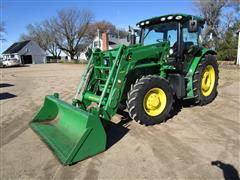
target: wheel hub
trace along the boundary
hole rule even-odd
[[[148,97],[147,102],[147,108],[152,110],[157,108],[161,103],[159,98],[157,94],[155,93],[153,93]]]
[[[154,89],[150,89],[146,94],[144,98],[144,101],[143,106],[146,113],[151,116],[157,116],[162,113],[162,112],[165,108],[166,104],[166,100],[167,98],[165,93],[162,89],[158,88],[152,88]]]
[[[209,96],[211,93],[213,89],[215,82],[215,71],[212,65],[209,65],[204,69],[201,82],[201,90],[203,95],[205,96]]]

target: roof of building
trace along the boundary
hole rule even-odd
[[[1,54],[6,54],[17,53],[31,41],[29,40],[25,41],[17,42],[13,44],[6,50]]]
[[[170,14],[159,16],[154,17],[144,20],[141,21],[136,24],[136,25],[141,27],[151,25],[149,24],[162,23],[170,21],[179,21],[191,19],[191,18],[196,19],[196,20],[201,22],[204,23],[205,19],[199,16],[195,16],[188,14],[177,13],[175,14]],[[182,18],[179,18],[180,17]]]
[[[109,37],[109,45],[113,48],[115,48],[119,46],[119,44],[129,45],[129,41],[128,43],[126,38],[123,38],[119,39],[121,38]]]

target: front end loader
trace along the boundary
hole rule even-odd
[[[148,125],[158,124],[166,120],[173,106],[174,99],[193,99],[196,104],[204,105],[209,103],[217,96],[218,72],[218,68],[216,60],[216,53],[212,50],[205,48],[201,45],[201,29],[205,21],[200,17],[184,14],[171,14],[140,21],[137,25],[140,30],[135,31],[131,30],[131,40],[132,44],[128,46],[122,45],[115,49],[103,51],[94,48],[89,57],[88,62],[83,74],[75,95],[71,104],[65,102],[60,100],[58,92],[46,97],[43,105],[38,113],[30,123],[31,128],[46,142],[63,164],[68,165],[72,164],[104,151],[106,148],[106,133],[104,129],[104,122],[109,121],[116,114],[120,104],[126,107],[130,117],[141,124]],[[139,34],[139,42],[136,43],[136,34]]]

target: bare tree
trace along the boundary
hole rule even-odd
[[[0,22],[0,41],[4,41],[5,39],[3,34],[6,33],[5,27],[5,23],[4,22]]]
[[[223,30],[220,28],[220,24],[222,13],[223,8],[228,7],[232,7],[236,10],[239,9],[239,0],[198,0],[194,0],[194,2],[200,12],[200,14],[204,17],[206,21],[206,25],[207,25],[204,32],[204,39],[206,40],[207,37],[212,33],[212,34],[214,38],[218,37],[219,33],[219,29]],[[231,20],[232,23],[233,17],[231,13],[228,13],[226,19]],[[226,25],[227,26],[230,24]]]
[[[202,16],[205,18],[207,27],[206,26],[205,33],[204,32],[205,36],[204,38],[206,39],[206,37],[210,35],[212,32],[213,37],[217,37],[218,33],[218,27],[220,22],[220,18],[222,9],[226,4],[226,1],[224,0],[211,0],[207,1],[195,0],[195,3],[199,10]]]
[[[124,29],[118,29],[118,33],[117,31],[118,35],[118,37],[121,38],[126,38],[128,34],[128,32]]]
[[[120,29],[118,28],[110,22],[106,21],[102,20],[104,21],[100,21],[93,23],[90,25],[87,34],[88,32],[89,39],[93,40],[92,39],[97,35],[97,30],[101,31],[100,32],[100,33],[107,32],[111,35],[117,37],[121,38],[125,38],[127,36],[127,32],[123,29]]]
[[[111,23],[107,21],[98,21],[100,22],[96,22],[92,25],[94,25],[96,29],[99,29],[101,33],[104,32],[108,32],[110,34],[115,34],[117,30],[116,26]]]
[[[29,24],[27,27],[27,34],[23,34],[20,38],[20,40],[32,40],[36,42],[42,49],[49,52],[52,56],[57,57],[59,56],[61,52],[58,48],[55,42],[55,33],[49,29],[46,21],[45,21],[38,24]]]
[[[59,11],[56,17],[53,17],[53,18],[46,22],[46,26],[48,26],[50,30],[50,32],[54,32],[55,41],[54,39],[54,41],[59,48],[64,51],[70,55],[71,59],[74,59],[74,57],[79,51],[79,47],[84,44],[87,38],[86,33],[88,29],[89,25],[92,21],[93,19],[93,15],[91,11],[87,10],[68,9],[64,9],[60,11]]]
[[[219,28],[219,36],[222,40],[222,37],[224,37],[226,32],[235,24],[240,21],[240,17],[237,17],[234,12],[235,11],[229,11],[225,13],[224,13],[221,20],[221,24]]]
[[[239,15],[240,8],[239,1],[240,0],[229,0],[229,1],[228,5],[233,7],[236,13],[238,13],[238,17]]]

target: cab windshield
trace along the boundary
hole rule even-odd
[[[144,31],[143,42],[144,45],[148,45],[164,41],[169,41],[171,47],[175,45],[177,41],[177,33],[178,23],[176,22],[165,22],[167,23],[163,23],[150,26],[144,28],[143,31]]]

